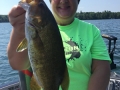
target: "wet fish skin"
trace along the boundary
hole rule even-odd
[[[31,66],[35,77],[38,83],[43,89],[44,90],[59,90],[59,88],[60,84],[63,90],[68,90],[69,81],[69,77],[67,69],[65,57],[64,50],[60,33],[56,22],[51,12],[48,8],[43,0],[34,0],[29,3],[30,6],[27,11],[25,25],[25,34],[27,41],[27,43],[22,46],[23,44],[22,42],[18,47],[20,48],[16,50],[18,51],[23,50],[24,47],[28,49],[28,54]]]

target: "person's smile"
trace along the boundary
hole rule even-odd
[[[51,0],[51,4],[53,13],[56,20],[58,24],[64,25],[69,24],[73,21],[74,17],[75,14],[78,6],[78,0]]]
[[[69,16],[69,15],[71,8],[69,5],[62,5],[57,7],[58,13],[62,16]]]

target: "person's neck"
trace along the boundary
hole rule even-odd
[[[70,19],[56,19],[57,24],[63,26],[69,25],[70,24],[74,21],[74,17]]]

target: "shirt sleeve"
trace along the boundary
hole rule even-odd
[[[93,43],[91,49],[92,58],[94,59],[101,60],[107,60],[111,62],[111,60],[108,53],[108,50],[104,41],[101,35],[100,31],[97,27],[93,25],[92,27],[93,33]]]

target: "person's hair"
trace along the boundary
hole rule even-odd
[[[81,0],[78,0],[78,4],[80,1]],[[52,1],[50,0],[49,0],[50,2]]]

